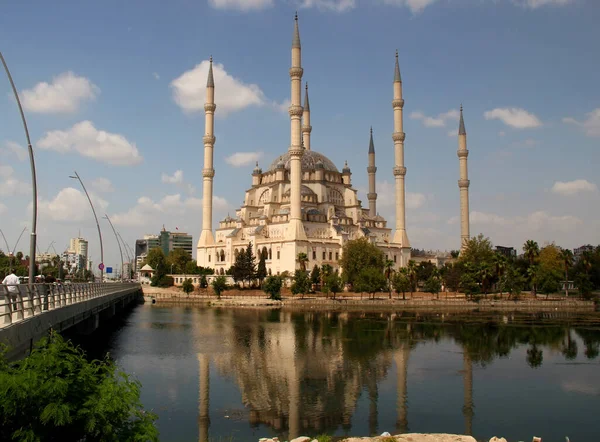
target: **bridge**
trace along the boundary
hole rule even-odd
[[[17,359],[27,355],[36,341],[47,334],[50,328],[60,332],[75,326],[78,332],[89,333],[97,329],[101,322],[115,315],[128,304],[142,297],[140,283],[119,283],[23,284],[12,286],[0,285],[0,344],[5,344],[9,346],[8,358]]]

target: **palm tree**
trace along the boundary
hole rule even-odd
[[[532,285],[532,289],[534,297],[535,297],[537,292],[536,288],[538,272],[538,267],[534,265],[531,265],[527,270],[527,275],[530,280]]]
[[[484,289],[484,296],[487,296],[488,286],[489,288],[489,282],[494,274],[493,269],[489,266],[490,265],[484,264],[481,268],[479,272],[482,284],[482,288]]]
[[[306,265],[308,261],[308,257],[306,253],[300,252],[299,254],[298,252],[297,261],[299,262],[301,270],[304,271],[306,271]]]
[[[585,251],[584,253],[583,251],[581,258],[582,262],[586,275],[589,275],[589,271],[592,267],[592,256],[591,252]]]
[[[413,296],[413,289],[415,286],[415,282],[417,275],[417,265],[415,261],[410,259],[407,265],[407,271],[409,279],[411,283],[411,300]]]
[[[571,250],[567,249],[563,249],[561,252],[561,259],[563,260],[565,271],[565,296],[568,297],[568,271],[569,267],[571,267],[573,263],[573,254]]]
[[[537,242],[533,240],[527,240],[523,246],[523,250],[525,254],[529,260],[530,265],[533,265],[534,263],[535,258],[539,255],[540,251],[539,246]]]
[[[496,276],[498,280],[499,282],[504,273],[506,269],[507,263],[506,257],[505,256],[498,253],[496,253],[493,259],[493,264],[495,268],[495,269]],[[502,286],[500,283],[500,299],[502,296]]]
[[[389,259],[385,261],[384,267],[385,271],[385,275],[387,280],[389,292],[389,299],[391,299],[392,295],[391,278],[394,271],[394,261]]]

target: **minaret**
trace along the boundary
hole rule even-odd
[[[216,107],[214,100],[214,82],[211,55],[207,82],[206,95],[206,102],[204,106],[205,112],[205,134],[203,138],[204,148],[204,168],[202,172],[203,178],[203,212],[202,229],[198,244],[198,246],[214,245],[214,238],[212,230],[212,209],[213,187],[213,180],[215,173],[213,166],[213,155],[215,139],[214,134],[214,114]]]
[[[393,87],[394,97],[392,102],[393,106],[394,120],[394,131],[392,137],[394,142],[395,164],[393,172],[395,178],[396,230],[394,234],[393,243],[398,244],[403,248],[409,248],[410,244],[407,236],[405,224],[405,181],[406,169],[404,166],[404,146],[405,134],[403,131],[403,111],[404,101],[402,98],[402,83],[399,66],[398,57],[398,53],[396,50],[395,69]]]
[[[308,91],[308,85],[306,82],[305,91],[305,97],[304,102],[303,115],[302,119],[303,121],[302,130],[303,140],[304,146],[306,150],[311,150],[311,142],[310,138],[312,129],[310,122],[310,109]]]
[[[376,190],[376,174],[377,168],[375,164],[375,152],[373,138],[373,132],[371,126],[370,133],[370,138],[368,154],[368,167],[367,167],[369,186],[369,192],[367,196],[369,203],[369,212],[371,217],[375,217],[377,215],[376,206],[377,195]]]
[[[301,82],[303,71],[301,64],[301,48],[298,23],[298,17],[296,13],[292,47],[292,62],[289,72],[291,83],[291,104],[289,108],[289,112],[291,125],[291,143],[288,151],[290,156],[290,216],[287,234],[287,239],[292,240],[306,240],[306,236],[302,222],[301,215],[301,159],[304,152],[301,139],[302,135],[301,120],[303,113],[303,109],[301,105]]]
[[[460,191],[460,211],[461,233],[461,250],[465,247],[470,238],[469,205],[469,188],[470,182],[468,178],[468,174],[467,159],[468,155],[466,133],[463,116],[463,109],[461,104],[460,113],[460,117],[458,137],[458,152],[460,171],[460,179],[458,180],[458,184]]]

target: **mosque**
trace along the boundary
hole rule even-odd
[[[340,171],[333,162],[324,155],[312,149],[310,111],[308,84],[304,88],[304,102],[301,101],[303,72],[298,18],[296,14],[292,43],[290,77],[291,84],[290,127],[290,144],[288,150],[273,161],[269,168],[263,171],[257,164],[253,171],[251,187],[246,192],[243,205],[236,211],[235,217],[227,216],[213,233],[212,227],[213,167],[215,138],[214,134],[215,90],[211,57],[206,90],[203,183],[203,207],[202,230],[197,246],[197,265],[214,268],[216,274],[224,274],[235,262],[237,254],[251,242],[257,256],[264,255],[268,274],[293,273],[298,267],[298,254],[305,253],[308,259],[307,268],[328,264],[337,269],[344,244],[350,240],[365,238],[383,251],[386,258],[394,262],[395,269],[406,266],[411,257],[411,247],[405,225],[405,181],[403,115],[402,80],[396,51],[392,101],[394,124],[392,136],[395,156],[393,171],[395,187],[395,230],[391,229],[377,211],[376,174],[375,150],[372,131],[368,148],[368,208],[363,208],[351,180],[352,172],[346,163]],[[468,237],[468,192],[466,136],[461,108],[459,131],[459,143],[461,206],[461,240],[463,244]]]

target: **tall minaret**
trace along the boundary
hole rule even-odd
[[[290,217],[287,234],[287,239],[292,240],[306,240],[306,236],[302,222],[301,215],[301,159],[304,152],[301,139],[302,135],[301,120],[303,113],[303,109],[301,105],[301,82],[303,71],[301,64],[301,48],[298,23],[298,17],[296,13],[292,47],[292,60],[291,67],[289,71],[291,82],[291,104],[289,108],[289,112],[291,124],[291,143],[288,151],[290,155]]]
[[[396,229],[392,243],[398,244],[404,248],[409,248],[410,244],[407,235],[405,225],[405,181],[406,169],[404,166],[404,146],[405,134],[403,131],[403,111],[404,101],[402,98],[402,83],[399,66],[398,57],[398,53],[396,50],[395,69],[393,87],[394,97],[392,102],[394,115],[394,130],[393,135],[395,158],[395,165],[393,171],[395,179]]]
[[[370,133],[370,138],[368,154],[368,167],[367,167],[369,186],[369,192],[367,195],[369,202],[369,212],[370,216],[374,217],[377,215],[376,206],[377,195],[376,190],[376,174],[377,168],[375,164],[375,152],[373,138],[373,132],[371,126]]]
[[[468,178],[468,174],[467,159],[468,155],[466,133],[463,116],[463,109],[461,104],[460,113],[460,119],[458,137],[458,152],[460,171],[460,179],[458,180],[458,184],[460,191],[460,211],[461,233],[461,249],[463,249],[470,238],[469,205],[469,188],[470,182]]]
[[[310,109],[308,91],[308,85],[306,82],[305,91],[305,95],[303,113],[303,118],[302,133],[304,146],[306,150],[310,150],[311,148],[310,136],[312,129],[310,122]]]
[[[213,166],[213,155],[215,139],[214,132],[214,114],[216,107],[214,100],[214,82],[211,55],[207,82],[205,110],[205,134],[203,138],[204,148],[204,168],[202,172],[203,178],[203,212],[202,229],[198,244],[198,246],[214,245],[214,238],[212,230],[212,209],[213,187],[213,180],[215,173]]]

